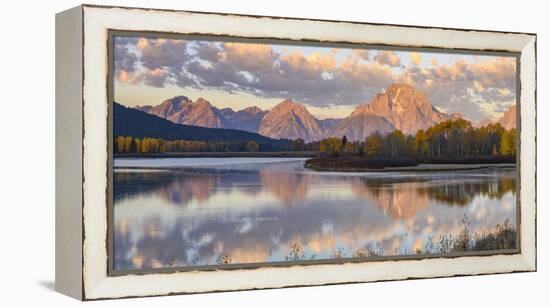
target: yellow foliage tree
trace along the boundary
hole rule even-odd
[[[124,139],[126,139],[122,136],[119,136],[115,138],[115,146],[118,153],[123,153],[125,152]]]
[[[368,136],[365,143],[365,153],[370,157],[378,155],[384,150],[384,145],[382,137],[377,133],[375,133]]]
[[[501,138],[500,147],[500,154],[503,155],[508,156],[512,156],[516,154],[516,130],[515,128],[504,132]]]
[[[254,141],[249,141],[246,146],[246,150],[250,152],[255,152],[259,150],[259,144]]]
[[[341,140],[341,139],[334,137],[330,137],[321,141],[320,146],[320,151],[328,153],[332,156],[337,156],[339,153],[342,145]]]

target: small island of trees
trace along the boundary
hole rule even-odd
[[[341,170],[347,168],[357,169],[408,166],[413,166],[419,163],[440,163],[463,164],[488,163],[515,163],[516,149],[516,128],[507,130],[497,123],[478,128],[473,127],[469,121],[462,119],[442,121],[426,130],[420,130],[414,135],[406,135],[399,130],[383,135],[376,133],[371,134],[363,141],[349,142],[345,136],[341,138],[327,138],[321,141],[319,146],[323,156],[306,161],[306,166],[318,170]]]
[[[378,157],[382,156],[391,158],[410,157],[422,160],[428,160],[441,157],[450,157],[454,158],[482,156],[516,156],[516,129],[506,130],[498,123],[479,128],[474,128],[469,121],[462,119],[443,121],[426,130],[420,130],[414,135],[406,135],[400,131],[396,130],[383,136],[377,133],[369,135],[364,142],[349,142],[345,135],[342,139],[336,138],[326,138],[320,142],[320,151],[332,156],[351,155],[364,155],[370,157]]]

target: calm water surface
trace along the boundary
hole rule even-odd
[[[481,231],[508,220],[515,225],[516,215],[515,170],[496,169],[429,173],[326,173],[310,171],[302,167],[304,159],[290,158],[171,158],[167,159],[115,159],[114,188],[114,245],[115,269],[132,269],[216,264],[225,258],[233,263],[284,262],[294,244],[306,258],[327,259],[339,254],[343,257],[350,257],[360,250],[376,250],[384,255],[410,254],[413,250],[422,249],[428,238],[461,233],[465,215],[469,221],[470,230]]]

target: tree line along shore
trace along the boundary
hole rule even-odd
[[[377,133],[370,134],[364,141],[349,141],[345,135],[341,138],[329,137],[318,141],[306,142],[301,139],[290,140],[288,146],[275,151],[270,148],[263,148],[261,143],[254,141],[240,141],[236,142],[224,141],[166,140],[159,138],[140,138],[129,136],[119,136],[114,139],[114,153],[118,156],[183,156],[198,157],[203,156],[226,157],[246,156],[257,157],[313,157],[306,162],[306,166],[320,170],[324,168],[370,168],[412,166],[421,163],[477,164],[482,163],[515,163],[516,149],[516,128],[507,130],[497,123],[481,127],[473,127],[469,121],[462,119],[454,119],[441,122],[425,130],[420,130],[414,135],[406,135],[398,130],[384,135]]]

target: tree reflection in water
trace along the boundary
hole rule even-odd
[[[465,213],[470,219],[471,232],[481,233],[509,218],[511,227],[515,226],[516,183],[514,170],[491,169],[465,172],[362,174],[339,174],[304,171],[301,162],[289,162],[231,167],[180,168],[169,171],[116,171],[114,175],[115,222],[114,227],[115,269],[137,269],[145,267],[178,267],[198,265],[284,261],[288,258],[319,259],[409,254],[421,249],[430,241],[446,235],[458,236],[462,230],[462,220]]]

